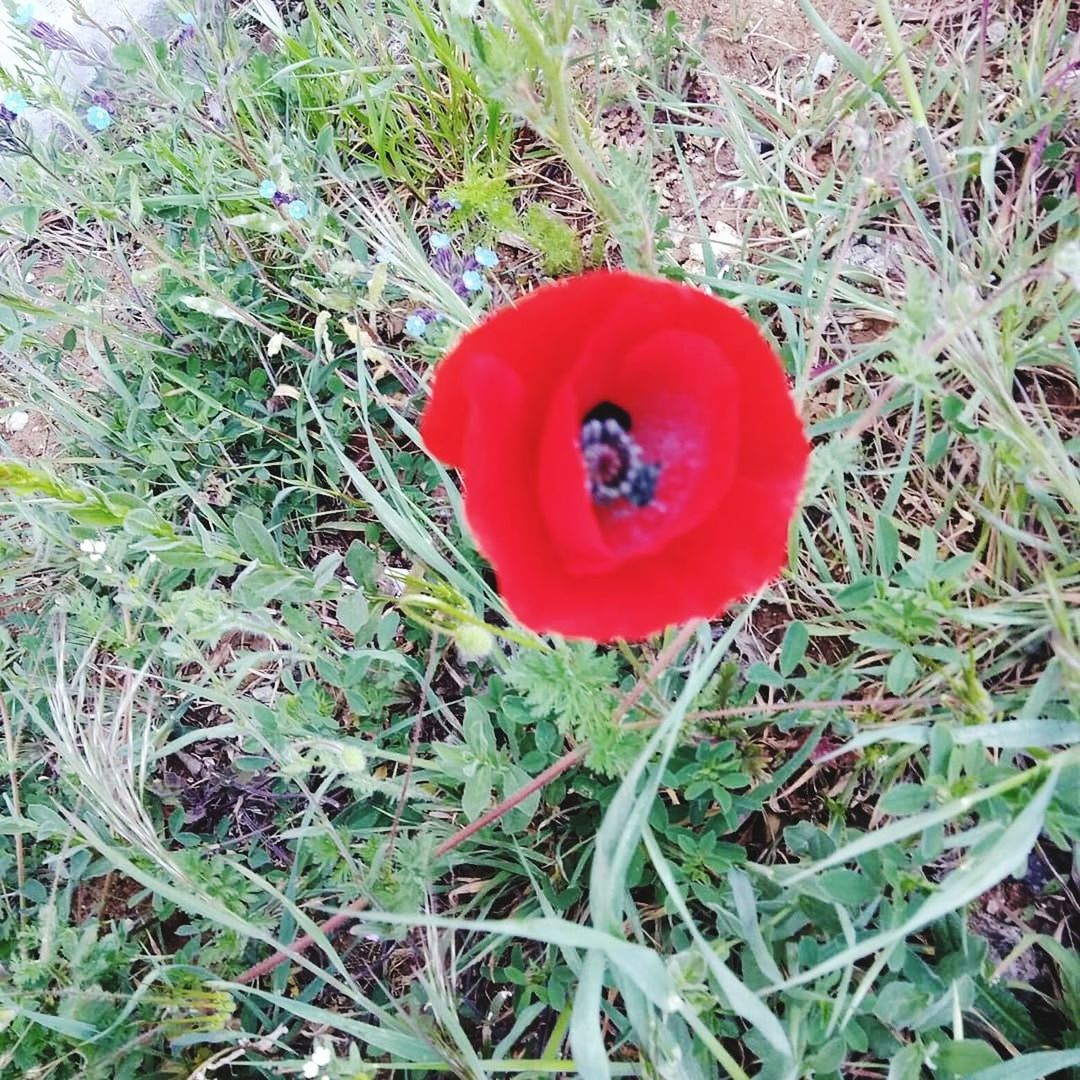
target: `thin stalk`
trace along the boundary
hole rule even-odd
[[[16,769],[16,757],[17,749],[9,713],[4,697],[0,694],[0,719],[2,723],[8,761],[8,777],[13,811],[17,819],[22,820],[21,800],[20,791]],[[25,910],[26,900],[23,892],[25,883],[25,854],[22,836],[17,827],[14,835],[17,881],[19,887],[18,901],[21,914]]]

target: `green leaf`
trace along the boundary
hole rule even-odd
[[[591,949],[586,955],[581,971],[572,1009],[569,1030],[570,1043],[577,1072],[584,1080],[609,1080],[611,1074],[609,1061],[602,1037],[603,1026],[600,1011],[605,959],[604,954]]]
[[[843,588],[836,596],[836,602],[843,610],[851,610],[862,606],[875,596],[877,588],[877,578],[864,577]]]
[[[345,557],[345,563],[346,567],[356,583],[360,587],[373,585],[377,566],[377,560],[374,551],[360,540],[354,540],[350,545]]]
[[[112,57],[116,64],[127,74],[133,74],[143,68],[144,60],[142,52],[133,44],[125,42],[116,46],[113,50]]]
[[[827,1042],[809,1058],[808,1063],[815,1075],[835,1073],[839,1071],[846,1055],[846,1046],[843,1038],[838,1037],[832,1039]]]
[[[889,1064],[887,1080],[920,1080],[924,1055],[923,1049],[918,1043],[905,1046],[893,1056]]]
[[[242,551],[251,559],[268,565],[280,565],[281,561],[274,539],[258,517],[247,511],[241,511],[234,517],[232,525],[234,538]]]
[[[481,764],[477,766],[475,770],[466,781],[462,797],[462,809],[468,819],[472,822],[488,809],[492,801],[492,770],[490,766]]]
[[[1080,1049],[1037,1052],[1016,1057],[969,1074],[968,1080],[1042,1080],[1046,1077],[1062,1073],[1066,1070],[1080,1065]]]
[[[897,783],[882,795],[878,804],[879,809],[884,813],[897,816],[921,812],[925,810],[929,804],[931,796],[929,791],[921,785],[909,783]]]
[[[352,634],[357,634],[366,623],[370,613],[367,599],[363,592],[358,589],[341,596],[337,602],[336,611],[338,621]]]
[[[24,207],[22,214],[23,220],[23,228],[28,236],[32,236],[37,232],[40,222],[41,208],[35,205],[28,205]]]
[[[898,532],[891,518],[884,514],[878,514],[874,540],[876,560],[879,572],[885,578],[889,577],[899,561],[899,537]]]
[[[15,1007],[18,1014],[39,1025],[69,1038],[85,1041],[95,1038],[99,1033],[98,1029],[89,1024],[73,1019]]]
[[[918,671],[918,666],[912,651],[904,649],[894,655],[888,666],[885,679],[888,690],[895,695],[903,694],[917,677]]]
[[[856,907],[869,902],[879,895],[879,890],[866,876],[855,871],[843,868],[825,872],[821,877],[821,885],[832,898],[842,905]]]
[[[803,660],[809,640],[809,635],[806,625],[800,621],[790,623],[785,633],[779,656],[779,668],[782,675],[790,676],[795,669]]]
[[[470,698],[465,701],[463,728],[464,738],[471,752],[478,760],[490,760],[495,757],[497,749],[494,732],[487,709],[476,698]]]
[[[528,827],[540,803],[541,794],[538,790],[507,813],[503,820],[505,830],[512,833],[520,831]],[[503,769],[499,775],[499,784],[502,798],[507,798],[526,785],[532,779],[524,770],[514,764]]]
[[[929,1003],[931,995],[907,982],[898,981],[887,984],[879,993],[872,1012],[882,1023],[891,1027],[906,1028],[910,1023]]]
[[[937,1066],[944,1074],[959,1077],[965,1077],[982,1070],[989,1069],[1000,1062],[1000,1057],[992,1047],[984,1041],[975,1039],[948,1040],[938,1045],[937,1058]]]

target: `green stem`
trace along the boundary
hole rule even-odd
[[[891,8],[889,0],[877,0],[877,12],[887,41],[894,54],[897,69],[902,82],[914,123],[924,129],[927,125],[927,119],[913,72],[908,60],[906,48]]]
[[[551,648],[539,639],[518,632],[508,627],[499,627],[489,624],[461,608],[427,595],[407,595],[400,600],[399,604],[405,613],[431,631],[448,634],[452,634],[454,628],[432,621],[417,613],[414,608],[428,609],[450,617],[457,624],[465,624],[483,628],[495,636],[535,651],[550,652]]]
[[[929,129],[928,121],[914,74],[908,59],[907,50],[891,8],[890,0],[877,0],[876,6],[885,37],[894,54],[897,70],[899,74],[920,145],[922,149],[941,202],[943,215],[947,217],[954,232],[960,239],[971,241],[971,232],[960,211],[958,200],[944,171]]]
[[[541,132],[563,156],[578,181],[586,191],[598,212],[617,236],[622,234],[625,217],[612,197],[610,187],[601,177],[594,163],[582,149],[578,126],[574,121],[569,89],[571,82],[565,61],[568,45],[566,29],[555,47],[549,46],[535,27],[523,5],[517,0],[502,0],[501,7],[531,55],[532,62],[543,78],[553,114],[550,124],[538,118],[533,121],[535,126],[548,129]],[[646,230],[640,250],[636,254],[640,268],[654,274],[657,269],[654,249]],[[573,26],[572,18],[561,21],[563,28]]]

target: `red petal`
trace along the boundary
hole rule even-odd
[[[559,383],[575,364],[594,327],[597,314],[610,310],[625,290],[624,273],[594,272],[543,286],[515,304],[498,310],[466,333],[436,368],[430,400],[420,421],[421,436],[429,451],[445,463],[456,467],[462,464],[464,431],[470,409],[475,406],[473,382],[469,372],[469,359],[478,354],[490,354],[517,373],[529,388],[530,410],[541,414]]]

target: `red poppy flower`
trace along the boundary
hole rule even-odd
[[[641,638],[694,617],[713,617],[778,573],[785,561],[787,532],[804,476],[809,448],[778,360],[752,322],[736,309],[696,289],[618,271],[598,271],[542,287],[514,306],[503,308],[466,334],[438,367],[420,431],[430,452],[463,474],[466,517],[480,549],[495,569],[501,594],[517,619],[534,630],[604,641]]]

